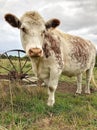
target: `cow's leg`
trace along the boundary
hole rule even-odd
[[[90,94],[90,83],[92,75],[93,68],[92,68],[86,71],[86,85],[85,92],[86,94]]]
[[[78,74],[80,75],[77,75],[77,89],[76,94],[81,94],[82,90],[82,74]]]
[[[55,93],[57,86],[52,86],[54,87],[49,86],[48,89],[48,97],[49,95],[47,105],[49,106],[53,106],[53,105],[55,102]]]
[[[57,70],[59,71],[55,70],[54,72],[54,68],[50,73],[50,77],[48,85],[48,97],[49,95],[47,105],[49,106],[53,106],[53,105],[55,102],[55,93],[58,83],[59,77],[62,71],[60,70],[61,71]]]

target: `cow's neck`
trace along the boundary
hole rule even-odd
[[[32,63],[32,69],[34,69],[35,74],[38,75],[39,68],[41,63],[42,63],[43,59],[44,58],[33,58],[31,59]]]
[[[55,54],[55,57],[57,54],[61,54],[60,45],[60,41],[59,37],[57,37],[53,34],[55,33],[50,32],[46,32],[45,35],[43,47],[44,55],[48,58],[50,55],[51,57],[51,52],[52,50]]]
[[[61,55],[60,42],[61,42],[59,36],[57,36],[52,32],[46,32],[44,40],[43,49],[45,57],[48,58],[50,55],[51,57],[53,52],[54,56],[54,58],[55,56],[57,61],[59,65],[59,66],[63,67],[63,64]]]
[[[31,59],[33,63],[34,63],[38,66],[40,62],[43,58],[37,57],[39,58],[33,58]]]

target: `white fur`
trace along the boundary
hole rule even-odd
[[[89,86],[95,62],[96,50],[94,46],[91,42],[86,40],[79,37],[78,37],[63,33],[62,31],[56,29],[46,30],[45,27],[45,23],[42,17],[36,12],[28,12],[24,14],[20,20],[22,24],[20,29],[21,39],[23,47],[29,57],[29,49],[32,48],[39,48],[43,51],[44,40],[46,39],[47,44],[49,44],[49,51],[50,55],[47,57],[44,55],[43,57],[35,58],[30,57],[32,64],[32,68],[34,73],[37,77],[45,82],[48,87],[48,96],[49,94],[48,102],[47,104],[52,107],[55,102],[55,91],[57,87],[59,78],[62,72],[66,75],[69,76],[76,76],[77,78],[77,89],[76,93],[80,94],[82,91],[82,84],[81,86],[82,80],[82,73],[85,72],[86,72],[86,86],[85,93],[90,93],[90,89]],[[46,33],[50,35],[49,36],[53,36],[54,39],[53,40],[48,37],[48,39],[47,40],[45,36],[41,36],[43,35],[42,33],[44,29],[48,32]],[[22,29],[24,26],[26,29],[26,34]],[[57,48],[58,50],[57,49],[56,51],[57,44],[59,48]],[[56,46],[52,48],[53,45],[55,45]],[[44,51],[47,53],[45,50]]]

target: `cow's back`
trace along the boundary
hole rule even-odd
[[[84,39],[77,36],[75,36],[67,34],[64,33],[59,31],[60,30],[56,30],[56,32],[55,32],[60,38],[61,43],[60,44],[62,56],[64,58],[62,58],[64,62],[64,67],[63,71],[64,71],[66,75],[71,76],[76,75],[83,72],[84,71],[88,70],[91,66],[95,64],[96,49],[94,45],[89,41]]]

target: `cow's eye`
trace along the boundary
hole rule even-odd
[[[21,30],[26,33],[26,28],[24,27],[22,27]]]

